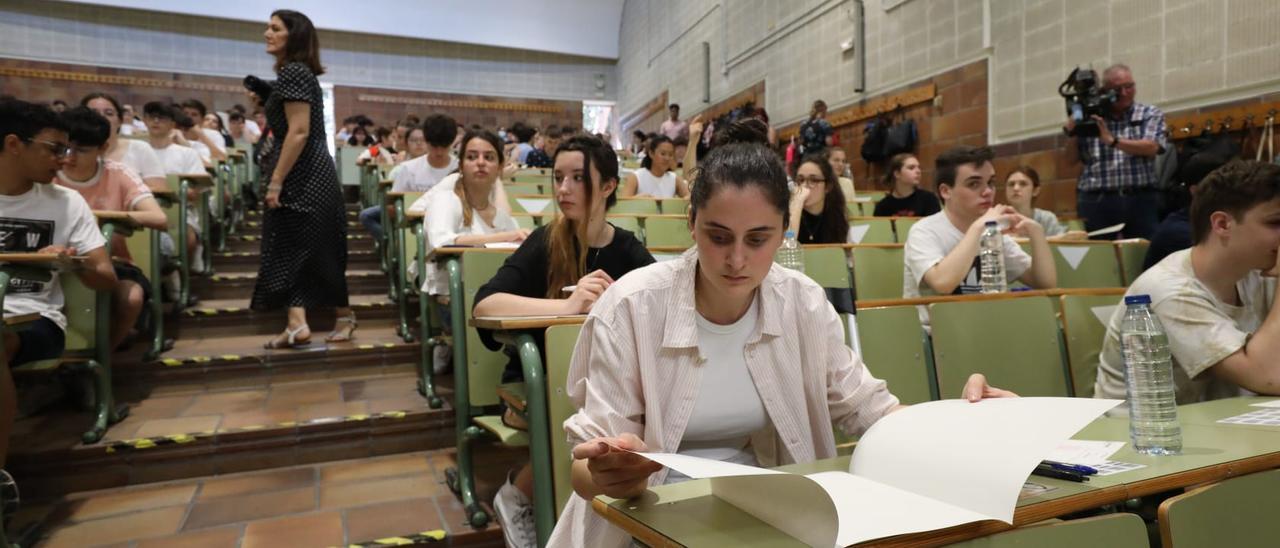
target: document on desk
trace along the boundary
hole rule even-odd
[[[909,407],[882,418],[861,437],[851,459],[849,471],[822,472],[806,476],[667,453],[640,454],[693,478],[710,478],[713,495],[809,545],[823,548],[840,547],[883,537],[939,529],[981,520],[996,520],[1011,523],[1021,488],[1033,469],[1067,439],[1121,401],[1077,398],[1013,398],[985,400],[975,403],[959,400],[934,401]]]

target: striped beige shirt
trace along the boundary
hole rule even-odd
[[[694,249],[676,260],[661,262],[633,271],[612,285],[596,304],[583,326],[568,373],[567,390],[579,411],[563,424],[571,443],[629,432],[643,439],[651,452],[677,452],[702,385],[693,292],[698,260]],[[845,344],[842,322],[825,297],[822,288],[802,274],[774,265],[757,291],[760,318],[744,349],[747,368],[767,411],[769,425],[751,436],[751,445],[761,466],[806,462],[835,456],[833,425],[852,435],[858,435],[899,403],[883,381],[873,378],[858,356]],[[572,494],[551,538],[550,546],[627,546],[627,535],[592,512],[589,501]],[[661,485],[667,473],[665,469],[650,477],[649,485]]]

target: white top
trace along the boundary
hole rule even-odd
[[[699,391],[678,452],[687,455],[749,465],[757,465],[755,456],[748,448],[751,434],[767,427],[768,415],[748,369],[744,354],[749,336],[755,331],[759,312],[758,299],[754,299],[742,318],[730,325],[717,325],[698,314],[696,318],[698,347],[703,371],[703,389]],[[667,483],[687,479],[674,472],[668,475]]]
[[[1234,306],[1219,300],[1195,275],[1191,265],[1191,249],[1172,253],[1143,273],[1131,285],[1124,295],[1146,294],[1151,297],[1151,308],[1165,329],[1172,358],[1176,400],[1179,405],[1239,395],[1238,386],[1202,372],[1244,347],[1248,339],[1260,326],[1271,308],[1271,299],[1267,298],[1266,283],[1259,270],[1252,271],[1235,285],[1242,305]],[[1125,309],[1122,298],[1109,318],[1094,389],[1094,397],[1124,399],[1126,395],[1124,368],[1119,337]]]
[[[225,139],[219,131],[207,128],[201,128],[202,131],[219,150],[225,153],[226,151],[226,146]]]
[[[161,164],[166,174],[186,174],[205,173],[206,169],[200,155],[194,148],[172,144],[163,148],[153,149]]]
[[[502,209],[495,207],[495,215],[492,226],[486,224],[478,213],[473,213],[471,225],[463,225],[463,202],[455,193],[433,193],[433,198],[428,205],[425,219],[427,232],[427,253],[436,247],[453,245],[458,237],[464,235],[483,235],[515,230],[519,227],[512,217]],[[426,280],[421,288],[432,295],[449,295],[448,278],[437,270],[433,261],[427,264]],[[490,192],[490,201],[495,200],[496,190]]]
[[[563,423],[570,445],[598,437],[631,433],[641,438],[652,452],[675,452],[684,438],[702,389],[719,389],[698,362],[702,354],[693,299],[698,260],[696,250],[688,250],[677,259],[656,263],[633,271],[618,279],[598,300],[585,321],[573,353],[565,387],[577,412]],[[750,447],[761,466],[811,462],[836,456],[833,428],[858,436],[899,403],[882,381],[873,377],[856,353],[843,343],[846,327],[827,300],[823,288],[803,274],[773,264],[758,290],[758,319],[742,347],[744,363],[769,419],[765,427],[752,433]],[[559,547],[627,547],[630,537],[593,512],[589,501],[572,494],[547,545]],[[665,469],[650,476],[649,485],[662,485],[668,473]]]
[[[661,177],[656,177],[648,168],[642,168],[634,172],[638,179],[637,194],[646,194],[658,198],[670,198],[675,197],[676,187],[676,175],[674,171],[669,171]]]
[[[244,122],[245,128],[245,133],[251,136],[256,139],[256,138],[261,136],[261,129],[255,121],[251,119],[246,118]]]
[[[923,279],[926,272],[938,263],[960,243],[965,234],[948,219],[944,210],[920,220],[910,228],[904,249],[903,297],[908,298],[939,295]],[[1012,281],[1017,279],[1031,267],[1031,258],[1011,237],[1004,235],[1003,239],[1004,255],[1007,279]],[[980,293],[979,260],[976,252],[969,270],[953,294]],[[923,326],[929,327],[927,307],[919,306],[919,314]]]
[[[451,155],[448,165],[443,168],[436,168],[431,166],[428,160],[428,155],[424,155],[402,163],[393,172],[393,179],[392,192],[426,192],[446,177],[458,169],[458,159]]]
[[[0,195],[0,252],[35,252],[52,245],[73,247],[79,255],[84,255],[107,244],[89,206],[79,193],[72,189],[49,183],[36,183],[30,191],[18,196]],[[36,313],[54,322],[62,329],[66,330],[66,319],[62,312],[64,299],[58,277],[48,282],[35,282],[11,278],[4,303],[4,317]]]
[[[1033,208],[1033,212],[1032,219],[1034,220],[1044,228],[1044,233],[1046,237],[1050,237],[1057,236],[1066,232],[1066,227],[1062,224],[1054,213],[1050,211],[1038,208]]]
[[[131,168],[143,179],[159,177],[164,178],[166,174],[163,166],[155,150],[145,141],[134,139],[121,139],[119,144],[125,148],[118,161]]]

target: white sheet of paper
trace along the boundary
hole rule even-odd
[[[1280,399],[1273,400],[1252,404],[1250,405],[1255,407],[1274,408],[1280,408]]]
[[[1055,246],[1058,251],[1066,261],[1072,270],[1077,270],[1079,266],[1084,258],[1090,250],[1092,246]]]
[[[531,213],[539,213],[546,209],[551,203],[551,199],[523,198],[516,198],[516,202],[528,212]]]
[[[483,244],[487,248],[506,249],[515,249],[519,248],[520,244],[515,242],[495,242]]]
[[[850,243],[857,244],[861,243],[871,225],[856,225],[849,228],[848,240]]]
[[[823,548],[845,546],[837,543],[838,529],[842,521],[829,491],[825,490],[823,485],[806,476],[787,474],[762,476],[717,477],[710,480],[713,495],[808,545]],[[840,475],[850,477],[847,473],[835,472]]]
[[[1125,223],[1120,223],[1095,230],[1087,233],[1087,237],[1091,237],[1119,232],[1125,227]]]
[[[1090,465],[1105,463],[1116,451],[1125,446],[1125,442],[1112,441],[1068,440],[1059,444],[1044,460],[1051,460],[1065,463]]]
[[[938,529],[991,518],[979,513],[843,472],[826,472],[811,475],[807,477],[822,486],[832,499],[840,520],[835,546],[840,547],[887,536]]]
[[[1011,524],[1019,490],[1032,470],[1057,446],[1122,400],[1030,397],[1021,398],[987,399],[974,403],[963,400],[940,400],[911,406],[883,417],[862,436],[851,460],[850,473],[975,512]]]
[[[869,203],[873,201],[871,197],[867,196],[856,196],[848,201],[863,203]]]
[[[1092,307],[1091,310],[1100,323],[1105,326],[1109,324],[1111,316],[1113,315],[1115,310],[1120,304],[1116,304],[1114,305],[1107,305],[1095,307]]]

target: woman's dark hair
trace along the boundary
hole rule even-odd
[[[474,139],[479,139],[488,143],[495,149],[497,164],[496,170],[500,176],[505,160],[502,141],[495,133],[486,129],[479,129],[466,132],[460,144],[459,166],[456,171],[459,175],[454,187],[454,192],[461,202],[463,215],[463,225],[470,226],[472,222],[473,214],[468,198],[466,186],[462,178],[462,163],[465,159],[466,146]],[[496,179],[494,184],[502,184],[500,179]]]
[[[373,132],[375,137],[378,142],[384,142],[392,134],[392,130],[382,126],[378,126]]]
[[[74,145],[84,147],[102,147],[110,138],[110,124],[107,119],[90,108],[83,106],[79,106],[67,110],[60,114],[67,129],[69,141]]]
[[[511,126],[509,132],[514,135],[519,143],[526,143],[533,139],[536,133],[536,129],[523,122],[517,122]]]
[[[311,20],[305,15],[293,10],[282,9],[274,11],[271,15],[280,19],[289,33],[285,46],[285,52],[276,62],[274,69],[278,73],[286,63],[299,62],[305,64],[315,76],[321,75],[325,72],[320,60],[320,49],[317,32]]]
[[[605,202],[606,211],[616,204],[618,183],[618,162],[616,154],[609,144],[595,137],[587,135],[574,135],[557,147],[552,160],[564,153],[579,152],[583,157],[583,185],[586,197],[584,205],[588,212],[588,217],[579,222],[563,217],[557,217],[548,228],[548,298],[564,298],[561,288],[574,284],[585,274],[588,249],[587,229],[590,224],[590,205],[593,201],[595,192],[599,191],[610,179],[615,183]],[[599,176],[599,181],[595,180],[591,172],[594,167]]]
[[[820,114],[825,114],[827,111],[827,105],[824,100],[819,99],[814,101],[811,108],[810,113],[810,119],[814,119]]]
[[[797,174],[802,165],[812,163],[818,167],[825,181],[824,188],[823,208],[820,214],[820,232],[812,235],[814,241],[802,243],[845,243],[848,239],[849,226],[846,216],[846,200],[840,187],[839,180],[830,165],[825,151],[818,153],[812,153],[804,155],[796,167]]]
[[[904,167],[907,160],[916,157],[913,153],[898,153],[891,157],[887,165],[887,168],[883,176],[882,181],[883,186],[891,190],[894,188],[896,180],[896,174]]]
[[[1021,173],[1031,181],[1033,185],[1033,189],[1041,187],[1041,182],[1038,173],[1034,168],[1025,165],[1021,165],[1010,171],[1005,177],[1005,181],[1007,182],[1008,178],[1015,174]]]
[[[783,216],[783,228],[789,225],[789,207],[790,193],[788,189],[786,171],[778,155],[763,144],[753,143],[731,143],[713,149],[704,160],[699,162],[698,172],[691,189],[689,219],[690,225],[695,221],[698,210],[705,207],[712,195],[722,187],[730,186],[738,188],[756,186],[765,197]]]
[[[448,147],[452,145],[457,135],[458,126],[454,119],[445,115],[436,114],[427,117],[422,124],[424,137],[429,144],[435,147],[440,148]]]
[[[645,145],[646,156],[641,163],[641,167],[647,169],[651,167],[652,163],[652,157],[658,146],[664,143],[670,144],[675,147],[674,141],[665,135],[660,134],[656,134],[650,136]],[[660,176],[666,174],[658,174]]]
[[[717,128],[712,139],[711,147],[713,148],[732,143],[750,143],[767,144],[768,138],[768,124],[761,119],[753,117],[745,117],[737,120],[722,128]]]
[[[123,121],[123,109],[120,103],[112,96],[105,93],[98,92],[94,92],[83,97],[80,102],[80,106],[84,107],[88,107],[89,102],[96,99],[103,99],[108,101],[112,104],[116,114],[117,120],[121,122]]]
[[[634,130],[632,135],[633,139],[642,142],[648,139],[648,135],[644,131],[637,129]]]
[[[365,126],[358,126],[353,129],[348,140],[348,145],[357,146],[369,146],[374,144],[374,140]],[[357,139],[357,133],[364,133],[364,139]]]

